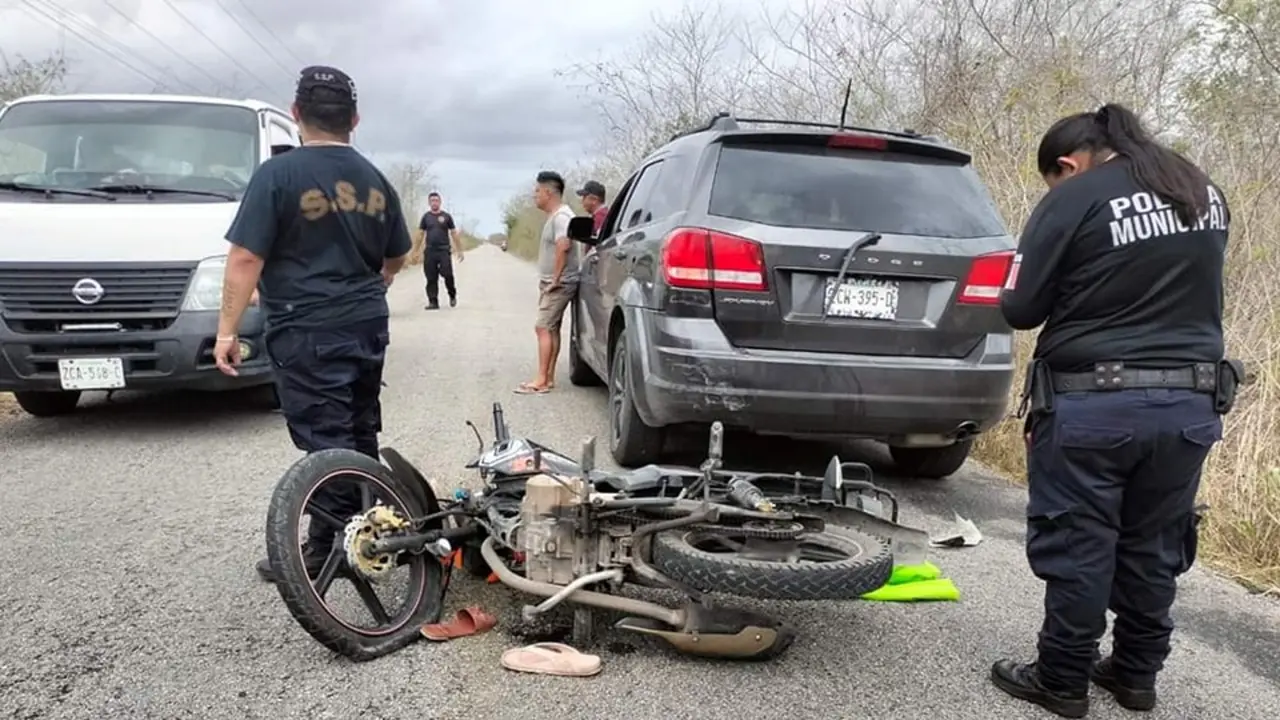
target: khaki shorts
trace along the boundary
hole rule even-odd
[[[549,289],[550,283],[546,281],[540,281],[539,286],[540,293],[536,326],[556,333],[560,329],[563,317],[576,292],[576,285],[563,285],[553,290]]]

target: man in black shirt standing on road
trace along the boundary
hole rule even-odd
[[[424,270],[426,277],[426,291],[428,302],[426,309],[430,310],[439,309],[438,282],[443,278],[451,307],[457,304],[456,286],[452,258],[462,263],[463,257],[458,230],[451,214],[441,209],[442,198],[438,192],[431,192],[428,197],[430,209],[420,220],[420,229],[424,234]]]
[[[357,122],[355,85],[346,74],[334,68],[314,66],[301,71],[292,112],[300,128],[303,146],[267,161],[253,174],[227,237],[230,243],[214,357],[220,370],[234,376],[241,352],[236,329],[257,285],[267,314],[267,351],[275,366],[280,404],[295,446],[307,452],[341,447],[379,458],[378,433],[381,429],[380,394],[385,351],[389,341],[386,289],[407,259],[411,244],[398,196],[389,181],[349,143]],[[331,550],[335,530],[314,517],[303,557],[309,574],[314,578]],[[361,510],[356,490],[333,490],[331,485],[320,488],[311,502],[334,518],[346,518]],[[274,571],[264,559],[257,568],[264,579],[274,580]]]
[[[1150,710],[1156,703],[1155,680],[1170,650],[1176,578],[1195,561],[1198,517],[1195,503],[1203,462],[1222,432],[1221,415],[1229,410],[1243,370],[1223,357],[1223,270],[1230,212],[1220,191],[1197,166],[1148,137],[1135,115],[1120,105],[1106,105],[1096,112],[1065,117],[1048,130],[1039,147],[1038,167],[1051,189],[1029,219],[1001,299],[1002,313],[1013,328],[1027,330],[1042,325],[1024,396],[1028,453],[1027,559],[1034,573],[1046,583],[1045,610],[1036,663],[996,662],[991,680],[1005,692],[1068,718],[1086,717],[1090,679],[1131,710]],[[1108,608],[1115,612],[1112,654],[1104,660],[1098,651]]]

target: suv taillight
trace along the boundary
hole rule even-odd
[[[958,300],[959,304],[998,305],[1000,294],[1010,270],[1015,251],[1006,250],[977,256],[973,261],[967,277],[964,282]]]
[[[765,291],[767,286],[762,247],[752,240],[702,229],[678,228],[663,240],[662,259],[665,282],[670,286],[678,288],[753,291]]]

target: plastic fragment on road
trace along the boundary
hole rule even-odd
[[[960,592],[951,580],[943,577],[940,569],[931,563],[926,562],[918,565],[895,566],[887,583],[883,586],[862,596],[864,600],[888,602],[960,601]]]
[[[931,538],[930,543],[931,547],[940,548],[949,548],[972,547],[976,546],[982,542],[983,536],[974,523],[956,513],[952,531],[946,534]]]

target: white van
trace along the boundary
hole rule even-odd
[[[111,391],[127,388],[224,390],[271,384],[274,371],[263,350],[263,318],[257,307],[250,308],[241,327],[243,365],[236,379],[218,372],[212,359],[227,244],[224,238],[252,172],[267,158],[298,146],[299,132],[287,113],[260,101],[160,95],[64,95],[24,97],[0,107],[0,392],[11,391],[24,411],[41,417],[72,413],[84,391]]]

